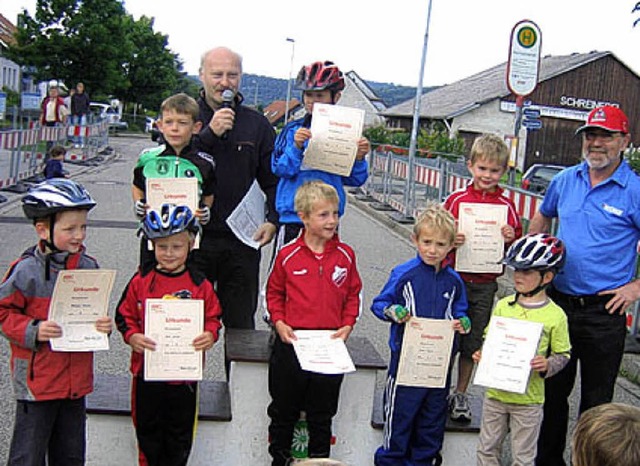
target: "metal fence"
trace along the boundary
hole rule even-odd
[[[76,126],[36,127],[29,129],[16,129],[4,131],[0,131],[0,189],[9,189],[24,180],[40,173],[45,159],[45,147],[53,145],[61,145],[67,148],[65,161],[76,162],[85,161],[95,156],[99,150],[108,144],[108,125],[105,121],[85,126]],[[74,147],[70,142],[82,137],[83,147]]]
[[[460,158],[453,160],[444,157],[426,158],[416,158],[411,167],[407,157],[396,155],[390,151],[372,150],[370,158],[370,173],[367,182],[362,188],[364,196],[376,201],[371,206],[381,210],[396,210],[398,218],[405,217],[409,219],[416,217],[428,200],[442,201],[451,193],[467,186],[471,179],[464,160]],[[542,200],[541,196],[514,186],[503,186],[504,195],[513,201],[526,229]]]

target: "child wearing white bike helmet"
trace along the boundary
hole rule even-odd
[[[116,314],[116,324],[125,342],[132,347],[131,370],[133,376],[132,389],[132,410],[139,450],[140,464],[156,465],[161,464],[186,464],[190,453],[193,440],[198,394],[197,381],[151,382],[145,380],[143,356],[146,350],[156,351],[156,342],[145,333],[145,307],[148,299],[186,299],[203,301],[204,331],[191,342],[194,349],[203,352],[211,348],[218,338],[221,310],[217,297],[211,284],[204,275],[190,265],[188,258],[194,244],[195,236],[200,230],[198,220],[188,206],[164,204],[157,210],[149,209],[141,223],[140,231],[153,245],[156,261],[153,268],[141,268],[129,282],[118,304]]]
[[[500,465],[502,443],[507,433],[511,430],[512,456],[513,464],[534,465],[537,449],[537,440],[542,420],[544,397],[544,379],[558,373],[569,361],[571,349],[566,314],[547,296],[546,289],[564,263],[564,245],[560,240],[547,234],[536,234],[523,237],[515,241],[508,250],[502,263],[514,269],[515,296],[504,297],[496,305],[490,318],[503,317],[541,323],[543,327],[536,355],[530,362],[531,372],[526,391],[521,394],[491,388],[487,389],[484,401],[481,428],[476,461],[479,466]],[[477,363],[481,358],[481,350],[472,355]]]

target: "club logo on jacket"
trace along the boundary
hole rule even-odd
[[[192,295],[193,296],[191,291],[184,289],[186,290],[181,290],[173,293],[171,294],[165,294],[162,299],[192,299]]]
[[[347,276],[347,269],[345,268],[340,267],[336,265],[332,274],[332,280],[337,287],[339,287],[343,285],[346,280]]]

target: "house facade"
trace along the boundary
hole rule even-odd
[[[518,135],[519,142],[516,166],[523,171],[535,162],[570,166],[580,161],[580,139],[575,136],[575,130],[583,124],[590,110],[600,105],[609,104],[621,107],[630,118],[632,142],[634,146],[640,145],[640,110],[640,77],[610,52],[594,52],[561,56],[546,56],[541,59],[538,85],[532,94],[525,98],[528,108],[540,110],[542,129],[530,130],[522,127]],[[493,133],[507,138],[513,136],[515,128],[515,97],[506,86],[506,62],[452,84],[440,87],[422,96],[420,108],[420,125],[426,128],[436,122],[442,122],[451,133],[463,137],[469,150],[474,138],[483,133]],[[387,125],[392,127],[411,128],[414,103],[413,99],[389,109],[381,114],[387,118]]]

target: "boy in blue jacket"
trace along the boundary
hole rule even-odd
[[[453,216],[440,205],[430,204],[416,220],[413,230],[412,240],[417,249],[418,256],[394,268],[388,281],[380,293],[373,301],[371,309],[377,318],[391,323],[389,344],[391,353],[384,399],[385,423],[384,427],[383,444],[375,453],[375,466],[428,465],[436,464],[443,443],[447,411],[447,399],[450,379],[444,388],[428,388],[404,386],[396,384],[396,377],[406,323],[413,317],[451,320],[453,329],[460,333],[468,333],[471,323],[466,315],[467,303],[464,283],[456,272],[442,262],[453,247],[456,229]]]
[[[296,79],[296,88],[302,90],[302,96],[306,112],[305,116],[286,125],[276,139],[271,164],[272,171],[279,179],[276,194],[276,209],[279,215],[280,225],[276,240],[276,252],[285,244],[296,238],[303,226],[294,205],[295,192],[306,182],[315,180],[324,182],[334,187],[339,194],[339,216],[343,216],[346,200],[343,186],[351,186],[358,187],[364,184],[368,176],[368,164],[364,158],[370,150],[370,143],[365,137],[360,138],[355,163],[348,177],[305,167],[302,162],[308,142],[312,135],[310,129],[312,112],[315,103],[336,104],[339,100],[345,85],[343,74],[333,62],[325,61],[302,67]]]

